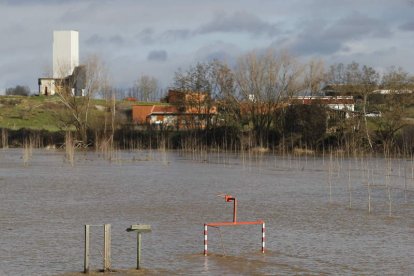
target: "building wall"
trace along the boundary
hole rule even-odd
[[[75,67],[79,65],[79,33],[76,31],[53,31],[53,78],[64,78],[72,74]]]
[[[342,104],[336,103],[338,104],[328,104],[327,106],[332,109],[339,110],[343,110],[352,111],[353,113],[354,109],[354,104]]]
[[[39,95],[54,95],[55,93],[55,79],[45,78],[43,79],[39,79]]]
[[[153,109],[153,107],[151,104],[150,106],[146,105],[135,105],[133,106],[132,107],[132,116],[133,122],[140,124],[146,123],[147,116],[150,115]]]

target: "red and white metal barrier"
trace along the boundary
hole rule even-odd
[[[238,222],[237,219],[237,199],[234,197],[230,195],[224,195],[225,201],[228,202],[233,201],[234,205],[233,214],[233,221],[231,222],[213,222],[204,224],[204,255],[207,256],[208,250],[208,226],[214,227],[227,226],[248,225],[262,225],[262,243],[261,252],[265,254],[265,223],[263,220],[253,221],[242,221]]]

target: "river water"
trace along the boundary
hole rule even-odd
[[[414,190],[412,160],[397,159],[390,161],[375,158],[363,159],[330,157],[248,156],[227,155],[215,153],[201,155],[151,151],[119,151],[113,161],[105,160],[99,153],[76,153],[74,167],[65,161],[64,152],[57,151],[35,150],[27,165],[23,164],[21,148],[0,150],[0,275],[56,275],[83,270],[83,228],[85,224],[112,224],[112,267],[116,269],[133,268],[136,264],[136,235],[124,230],[132,224],[151,224],[153,232],[142,235],[142,266],[151,273],[165,275],[407,275],[414,274]],[[203,256],[203,223],[232,220],[233,205],[216,196],[225,192],[238,198],[238,221],[266,220],[266,254],[261,253],[261,225],[213,228],[209,228],[209,256]],[[102,227],[92,227],[91,242],[91,269],[102,269]],[[368,212],[368,194],[371,199],[371,213]]]

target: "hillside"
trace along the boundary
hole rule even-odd
[[[24,128],[41,130],[42,129],[50,131],[58,131],[66,128],[61,118],[67,118],[68,115],[65,107],[57,96],[44,97],[40,96],[31,96],[27,97],[23,96],[0,96],[0,128],[6,128],[15,130]],[[103,114],[105,109],[104,107],[105,101],[98,99],[93,99],[91,105],[91,113],[97,117]],[[123,111],[130,109],[133,102],[123,101],[117,101],[116,105],[118,110],[122,109]]]
[[[23,128],[38,129],[45,129],[51,131],[58,131],[60,128],[59,119],[59,115],[64,108],[57,97],[41,97],[33,96],[29,97],[19,96],[0,96],[0,128],[19,129]]]

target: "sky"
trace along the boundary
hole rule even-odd
[[[52,50],[53,30],[79,30],[79,45],[81,61],[92,55],[98,55],[106,65],[112,85],[122,88],[132,87],[140,75],[149,75],[158,79],[162,88],[173,85],[174,73],[197,63],[218,59],[234,64],[238,57],[250,51],[261,51],[265,49],[286,50],[303,62],[313,58],[322,58],[327,66],[331,64],[357,62],[384,71],[391,66],[399,66],[414,74],[414,0],[222,0],[22,0],[0,0],[0,94],[6,88],[21,85],[29,86],[34,93],[38,90],[37,78],[50,76],[52,65]]]

